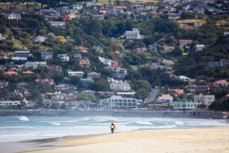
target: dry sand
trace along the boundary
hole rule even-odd
[[[55,143],[56,148],[47,150],[35,151],[31,153],[229,153],[229,127],[221,127],[219,128],[191,129],[183,129],[161,130],[140,131],[121,133],[119,133],[87,137],[75,138],[65,138]]]

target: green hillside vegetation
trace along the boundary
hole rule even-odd
[[[206,23],[202,27],[191,30],[187,30],[180,28],[178,23],[168,19],[164,16],[152,17],[147,21],[136,21],[127,17],[119,19],[107,18],[103,20],[74,19],[66,23],[66,29],[53,29],[43,16],[32,14],[23,15],[21,21],[9,21],[2,14],[0,17],[0,32],[9,38],[5,41],[0,41],[0,51],[11,52],[18,50],[29,50],[33,53],[33,57],[29,57],[29,61],[40,61],[41,59],[39,52],[43,50],[48,50],[54,53],[54,59],[47,61],[48,65],[61,65],[64,71],[58,74],[52,74],[48,73],[47,68],[39,68],[34,70],[35,75],[29,78],[25,77],[19,72],[19,76],[11,78],[5,77],[1,71],[0,76],[2,79],[10,82],[10,90],[12,91],[16,88],[16,84],[20,82],[26,82],[30,84],[29,89],[31,93],[29,99],[40,99],[42,94],[53,91],[52,88],[38,86],[33,82],[37,78],[45,78],[52,77],[56,84],[65,83],[76,85],[79,91],[89,89],[97,91],[105,91],[110,90],[106,78],[112,76],[112,72],[104,68],[107,66],[99,62],[98,56],[118,61],[120,65],[128,70],[128,75],[123,78],[131,84],[132,90],[136,91],[136,97],[142,99],[146,98],[149,94],[152,88],[156,86],[166,88],[183,88],[187,83],[170,77],[164,70],[157,69],[153,70],[150,66],[152,62],[159,62],[163,59],[171,59],[176,61],[174,69],[176,75],[185,75],[192,78],[205,80],[206,84],[211,83],[219,79],[229,79],[229,67],[212,68],[208,67],[208,62],[218,61],[221,59],[229,59],[228,38],[222,34],[229,27],[218,23],[229,15],[213,15],[206,18]],[[101,73],[102,77],[96,80],[92,83],[80,83],[80,78],[66,79],[67,74],[67,70],[82,70],[86,73],[93,71]],[[89,68],[83,68],[79,66],[79,60],[73,59],[73,54],[78,53],[74,46],[83,46],[89,49],[87,53],[81,53],[83,58],[88,58],[92,64]],[[126,30],[131,30],[134,28],[138,28],[141,34],[145,36],[144,39],[136,40],[126,40],[123,36]],[[179,45],[179,39],[189,39],[193,40],[193,44],[188,48],[184,48]],[[229,92],[228,87],[220,91],[213,89],[212,91],[218,99]],[[62,62],[57,58],[57,54],[66,54],[70,55],[71,60],[68,62]],[[136,48],[148,48],[148,46],[154,44],[159,49],[156,51],[151,51],[147,49],[143,52],[137,52]],[[48,40],[42,43],[36,43],[32,40],[39,35],[47,36]],[[195,44],[204,44],[206,46],[202,52],[195,52]],[[50,7],[59,4],[59,1],[45,1],[40,0],[39,2],[48,4]],[[163,45],[169,45],[175,47],[174,51],[168,52],[163,50]],[[93,46],[100,46],[105,50],[102,54],[92,49]],[[1,65],[10,61],[8,60],[0,60]],[[5,90],[0,92],[3,99],[6,92]],[[131,66],[136,66],[138,70],[133,70]],[[182,56],[184,52],[189,54],[186,56]],[[76,1],[69,0],[68,3],[72,3]]]

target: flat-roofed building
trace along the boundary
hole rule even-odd
[[[21,105],[21,102],[19,101],[0,101],[0,108],[6,108],[14,106]]]
[[[197,109],[198,106],[201,105],[201,102],[196,102],[186,100],[182,101],[173,102],[172,106],[173,105],[174,110],[192,110]]]
[[[194,102],[200,102],[202,104],[209,105],[213,102],[215,101],[215,95],[208,95],[198,94],[200,95],[195,95],[194,98]]]
[[[99,101],[99,103],[98,107],[101,109],[112,110],[129,110],[139,108],[142,102],[142,100],[140,100],[133,98],[125,98],[120,96],[116,96],[114,95],[109,98],[103,99]]]

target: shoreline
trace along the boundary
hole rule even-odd
[[[6,110],[0,109],[0,116],[20,115],[31,116],[93,116],[95,115],[100,116],[104,116],[125,117],[162,117],[167,118],[165,117],[176,118],[197,118],[208,119],[206,118],[213,119],[229,119],[229,112],[221,112],[193,110],[194,111],[141,111],[143,110],[135,111],[111,111],[91,110],[72,110],[68,111],[64,110]]]
[[[152,153],[150,152],[164,153],[217,153],[215,152],[226,153],[229,148],[229,126],[224,126],[222,127],[215,127],[192,129],[175,129],[153,130],[149,130],[135,131],[120,133],[111,134],[93,135],[74,137],[66,137],[60,138],[53,142],[51,142],[52,146],[51,148],[36,148],[36,150],[25,150],[20,153],[70,153],[74,152],[87,153],[92,153],[97,152],[104,153],[108,152],[113,153],[123,153],[127,152],[138,153]]]

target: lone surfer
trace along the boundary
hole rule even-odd
[[[112,122],[110,126],[111,132],[113,135],[115,128],[115,126],[113,122]]]

